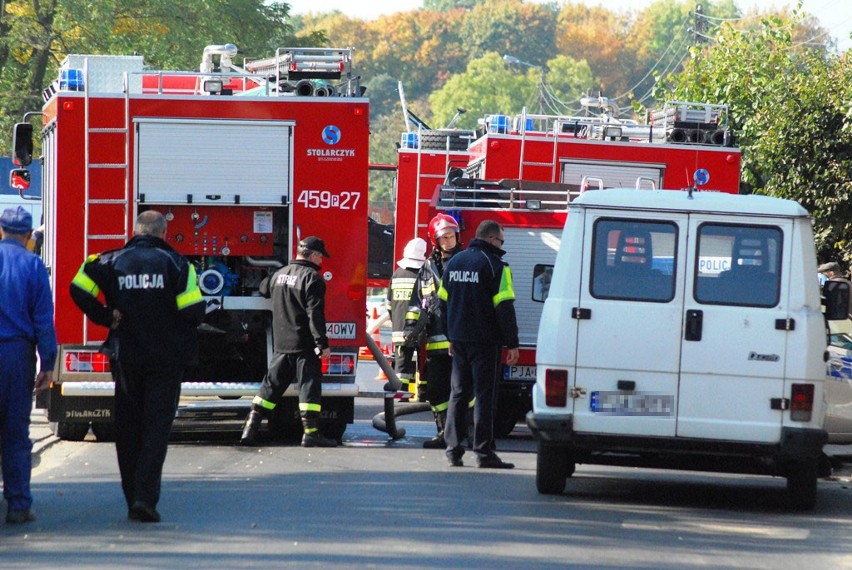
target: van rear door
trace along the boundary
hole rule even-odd
[[[624,434],[673,437],[676,432],[676,413],[684,292],[685,251],[687,214],[668,213],[657,219],[649,212],[601,210],[591,208],[586,211],[584,233],[583,265],[579,304],[573,315],[578,323],[574,389],[579,396],[574,401],[574,429],[579,432]]]
[[[691,214],[689,223],[690,247],[687,257],[686,294],[676,435],[683,437],[778,442],[783,413],[770,407],[770,400],[784,398],[785,352],[788,333],[783,326],[788,316],[788,283],[782,278],[783,268],[791,263],[792,220],[780,218],[773,222],[737,216],[735,225],[730,218],[703,214]]]

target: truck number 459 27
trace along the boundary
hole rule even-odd
[[[338,208],[344,210],[355,210],[361,195],[357,192],[342,191],[338,193],[325,190],[302,190],[298,197],[297,202],[304,205],[305,208],[312,209],[325,209]]]

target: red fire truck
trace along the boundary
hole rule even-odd
[[[723,105],[670,101],[659,111],[650,112],[644,124],[617,118],[614,106],[604,98],[585,98],[583,105],[598,112],[583,117],[522,114],[518,116],[490,115],[481,120],[477,132],[452,130],[404,132],[398,158],[396,258],[400,257],[403,246],[415,235],[426,239],[427,222],[440,210],[453,216],[460,223],[462,242],[469,242],[482,219],[494,219],[505,226],[506,256],[513,272],[522,355],[517,365],[504,366],[504,378],[500,385],[495,433],[505,437],[531,407],[531,388],[535,381],[535,346],[543,302],[570,201],[585,190],[632,186],[638,189],[670,189],[691,187],[707,191],[738,193],[741,156],[726,127],[728,108]]]
[[[338,440],[353,417],[358,346],[363,346],[366,284],[369,103],[352,71],[350,49],[280,48],[272,58],[235,66],[236,47],[229,44],[204,49],[200,72],[147,71],[140,56],[69,55],[61,65],[58,78],[45,90],[42,128],[45,232],[44,259],[49,269],[54,293],[60,350],[55,382],[49,394],[48,416],[60,438],[79,441],[91,427],[99,439],[111,438],[112,385],[108,360],[97,350],[107,331],[87,321],[70,299],[68,286],[86,255],[121,247],[131,235],[134,218],[147,208],[161,211],[168,221],[167,242],[195,264],[207,306],[207,317],[200,329],[201,365],[187,373],[182,389],[183,402],[177,417],[242,418],[248,408],[226,401],[255,394],[271,356],[271,303],[258,295],[259,281],[294,257],[297,241],[309,235],[322,236],[331,255],[321,270],[327,285],[327,329],[333,355],[324,365],[322,429]],[[295,398],[289,397],[269,425],[284,433],[300,430]],[[26,141],[16,140],[15,149],[27,148]],[[15,132],[25,137],[27,124]]]

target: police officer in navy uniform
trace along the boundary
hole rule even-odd
[[[274,411],[288,386],[295,380],[299,388],[299,407],[304,433],[301,443],[303,447],[336,447],[338,441],[322,436],[317,424],[321,413],[322,378],[321,359],[328,359],[330,355],[329,342],[326,334],[325,305],[326,284],[319,272],[323,258],[331,258],[322,239],[312,235],[298,242],[296,259],[263,281],[260,286],[261,295],[273,300],[273,326],[274,352],[270,367],[253,402],[240,439],[241,446],[254,444],[265,411]]]
[[[514,306],[514,294],[511,271],[507,263],[502,262],[504,237],[503,226],[492,220],[484,220],[477,229],[476,236],[465,250],[451,258],[445,267],[437,297],[446,303],[445,315],[452,359],[451,393],[444,436],[448,461],[451,466],[459,467],[463,465],[462,457],[464,453],[460,436],[467,433],[467,407],[472,395],[476,399],[474,411],[474,450],[479,468],[511,469],[515,465],[503,461],[496,455],[493,434],[493,422],[497,382],[500,370],[500,356],[503,345],[508,348],[507,364],[514,364],[518,358],[518,331]]]
[[[123,491],[129,509],[128,518],[145,522],[159,522],[161,516],[156,509],[159,500],[162,472],[185,369],[198,363],[197,327],[203,319],[205,307],[198,285],[194,266],[165,242],[166,220],[158,211],[148,210],[139,215],[134,226],[134,236],[123,248],[89,256],[72,281],[70,291],[73,300],[93,322],[110,329],[104,350],[108,351],[115,385],[115,408],[116,446]],[[103,293],[106,305],[98,299],[99,291]]]
[[[6,522],[12,524],[26,523],[36,519],[31,509],[33,499],[30,489],[32,443],[29,437],[30,418],[33,402],[33,389],[39,392],[51,384],[57,349],[52,298],[47,272],[41,260],[25,248],[32,233],[32,219],[30,213],[20,206],[14,209],[5,209],[0,218],[0,229],[4,238],[0,242],[0,446],[2,457],[3,494],[8,506]],[[40,359],[40,370],[36,376],[36,350]]]

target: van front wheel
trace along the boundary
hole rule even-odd
[[[566,480],[574,472],[575,464],[569,460],[565,449],[557,446],[546,445],[540,441],[537,457],[536,485],[539,493],[550,495],[558,495],[564,492]]]
[[[816,504],[818,469],[817,461],[805,461],[796,463],[790,466],[786,476],[787,486],[788,503],[790,507],[796,510],[813,510]]]

